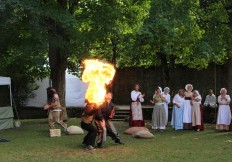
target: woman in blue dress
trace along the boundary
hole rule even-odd
[[[173,99],[173,104],[172,119],[171,124],[173,128],[173,129],[178,130],[182,130],[183,128],[183,114],[185,98],[184,91],[185,93],[184,89],[180,89],[178,93],[178,94],[175,95]]]

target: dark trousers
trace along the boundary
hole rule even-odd
[[[97,128],[90,123],[81,122],[81,126],[83,130],[84,128],[84,130],[88,131],[87,135],[84,137],[83,144],[88,145],[94,146],[97,135]]]
[[[106,127],[107,133],[112,139],[112,140],[117,141],[121,140],[120,139],[116,130],[113,124],[110,120],[106,120],[105,123],[106,123]]]

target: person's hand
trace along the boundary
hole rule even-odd
[[[141,96],[144,97],[146,95],[144,94]]]
[[[152,100],[150,100],[150,103],[154,104],[154,101]]]
[[[177,108],[179,108],[181,107],[177,104],[176,103]]]

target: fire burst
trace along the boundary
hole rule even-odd
[[[100,104],[104,102],[104,98],[106,93],[106,85],[110,83],[114,76],[116,71],[113,65],[109,64],[110,63],[105,63],[98,60],[90,59],[83,61],[84,67],[84,71],[82,76],[82,80],[85,82],[89,82],[89,85],[86,94],[86,99],[91,103],[95,103]]]

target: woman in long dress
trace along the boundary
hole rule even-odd
[[[219,108],[218,109],[217,123],[216,128],[218,130],[224,130],[228,131],[229,130],[229,126],[231,121],[231,112],[229,104],[230,104],[231,99],[229,95],[227,95],[227,90],[224,88],[222,88],[220,92],[221,95],[219,96],[218,97]]]
[[[153,97],[153,101],[152,99],[150,102],[155,105],[154,106],[152,117],[152,129],[160,130],[162,132],[166,127],[167,122],[166,121],[166,114],[164,106],[164,102],[166,102],[166,101],[165,97],[162,96],[160,88],[158,88],[160,87],[156,88],[155,93]]]
[[[170,88],[169,87],[165,87],[164,90],[163,94],[161,94],[165,97],[166,101],[164,102],[164,106],[166,114],[166,123],[168,123],[168,106],[170,103],[171,98],[169,92],[170,94]]]
[[[201,96],[197,90],[194,90],[193,93],[192,100],[191,98],[192,108],[192,125],[195,130],[199,132],[199,131],[204,129],[203,121],[203,117],[201,103],[202,99]]]
[[[183,115],[183,129],[188,130],[192,129],[192,113],[191,115],[192,111],[191,101],[193,86],[191,84],[187,84],[185,87],[185,91],[186,90],[184,94],[185,94],[184,110]]]
[[[144,122],[142,109],[141,102],[144,102],[144,98],[145,94],[142,94],[139,90],[140,87],[139,84],[135,84],[135,91],[134,89],[131,93],[131,98],[132,100],[130,108],[130,117],[129,126],[132,127],[136,127],[134,126],[141,127],[145,126],[145,122]]]
[[[173,129],[178,130],[182,130],[183,128],[183,114],[185,98],[184,93],[184,89],[180,89],[178,93],[178,94],[175,95],[173,99],[173,103],[172,120],[171,124],[173,128]]]

